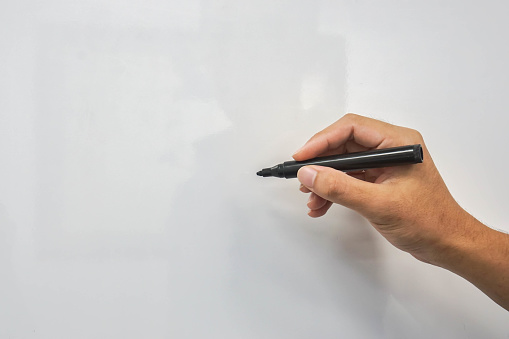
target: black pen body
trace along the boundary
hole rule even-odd
[[[304,166],[311,165],[316,165],[330,167],[345,172],[363,170],[374,168],[388,167],[420,163],[423,161],[423,154],[421,144],[374,150],[315,158],[304,161],[288,161],[269,168],[264,169],[256,174],[263,176],[271,176],[285,178],[295,178],[299,169]]]

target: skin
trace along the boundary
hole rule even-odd
[[[307,166],[300,169],[298,175],[302,192],[310,194],[308,215],[314,218],[324,216],[334,202],[352,209],[365,217],[377,231],[396,247],[411,254],[418,260],[444,268],[467,279],[505,309],[509,311],[509,235],[487,227],[465,211],[453,198],[436,168],[420,133],[415,130],[386,123],[354,114],[348,114],[316,134],[299,150],[293,156],[296,161],[303,161],[314,157],[415,144],[421,144],[424,152],[423,164],[375,169],[347,174],[330,168],[318,166]]]

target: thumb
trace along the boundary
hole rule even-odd
[[[297,174],[298,180],[310,190],[319,196],[325,199],[352,209],[364,214],[370,214],[373,210],[377,201],[381,201],[382,189],[379,184],[369,183],[353,177],[343,172],[328,167],[316,166],[306,166],[299,169]]]

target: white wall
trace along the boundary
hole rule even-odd
[[[299,192],[296,180],[256,178],[255,171],[287,159],[311,135],[349,111],[420,129],[451,192],[466,209],[490,226],[507,230],[508,189],[506,148],[508,119],[509,59],[507,5],[500,1],[408,1],[130,0],[47,1],[19,0],[3,2],[0,14],[0,338],[506,338],[509,334],[509,314],[467,282],[444,270],[424,264],[390,246],[357,214],[336,205],[326,217],[314,220],[307,217],[306,196]]]

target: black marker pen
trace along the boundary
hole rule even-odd
[[[299,169],[304,166],[311,165],[316,165],[329,167],[346,172],[351,171],[364,170],[374,168],[388,167],[412,164],[422,163],[423,159],[423,152],[420,144],[413,145],[373,150],[368,151],[344,154],[315,158],[304,161],[288,161],[274,166],[270,168],[265,168],[256,173],[259,176],[268,177],[295,178]]]

